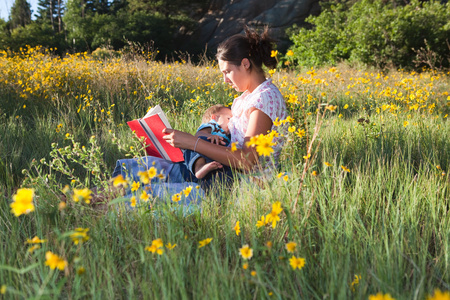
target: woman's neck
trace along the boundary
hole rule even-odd
[[[247,91],[251,93],[260,85],[266,80],[266,79],[263,73],[258,73],[260,74],[255,75],[250,81]]]

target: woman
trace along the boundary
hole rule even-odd
[[[266,172],[275,168],[283,143],[282,136],[276,137],[273,157],[258,157],[254,147],[250,147],[246,144],[251,138],[261,134],[266,134],[274,128],[274,122],[277,118],[281,121],[287,117],[285,101],[280,92],[270,79],[266,79],[262,64],[269,68],[275,68],[277,61],[271,54],[273,47],[266,28],[263,34],[259,35],[255,31],[245,28],[245,35],[234,35],[220,45],[217,54],[218,63],[225,82],[231,84],[234,89],[242,94],[235,99],[231,108],[233,116],[230,120],[228,125],[231,135],[231,142],[236,144],[238,149],[232,152],[231,148],[218,145],[178,130],[166,129],[164,139],[172,145],[179,148],[192,150],[222,164],[225,167],[210,173],[199,182],[204,191],[208,191],[214,181],[225,184],[231,183],[233,177],[232,170],[237,169],[248,172],[254,171],[257,166],[264,166]],[[145,158],[119,160],[113,173],[113,177],[121,174],[134,180],[139,180],[138,174],[153,166],[167,175],[164,183],[152,183],[152,192],[159,188],[172,189],[169,193],[174,193],[188,184],[196,183],[198,179],[191,176],[184,163],[174,163],[153,157],[143,157]]]
[[[216,57],[225,82],[230,84],[237,92],[244,92],[235,99],[231,108],[233,116],[228,124],[231,135],[231,142],[237,144],[237,151],[232,152],[228,148],[197,138],[190,134],[176,130],[170,129],[164,130],[167,135],[163,138],[175,147],[193,150],[202,154],[229,167],[246,171],[252,171],[257,166],[262,165],[269,171],[276,166],[283,142],[282,137],[277,137],[273,159],[264,157],[258,158],[255,148],[247,145],[251,138],[261,134],[266,134],[272,130],[276,119],[282,120],[287,117],[285,101],[277,87],[272,83],[270,79],[266,79],[263,68],[263,64],[270,69],[274,68],[278,62],[272,55],[272,41],[268,35],[268,27],[261,35],[245,27],[245,35],[234,35],[219,46]]]

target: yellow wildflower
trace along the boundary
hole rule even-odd
[[[47,251],[46,254],[46,260],[45,265],[49,266],[52,270],[56,268],[60,270],[64,270],[67,267],[68,263],[64,259],[59,256],[55,254],[50,251]]]
[[[133,181],[132,185],[131,186],[131,191],[133,192],[138,190],[140,186],[140,182]]]
[[[304,129],[298,129],[296,133],[295,134],[300,138],[301,138],[306,135],[306,133]]]
[[[40,245],[34,245],[28,249],[28,252],[31,254],[32,253],[36,250],[40,248]]]
[[[33,202],[32,203],[34,196],[34,189],[22,188],[23,189],[19,189],[15,195],[13,195],[13,201],[10,205],[11,209],[11,212],[17,217],[18,217],[23,214],[27,214],[35,210],[35,208]]]
[[[240,254],[243,258],[244,259],[251,259],[253,255],[253,251],[247,244],[240,248],[239,250]]]
[[[157,170],[153,165],[151,168],[145,171],[140,171],[138,172],[138,176],[139,176],[142,183],[147,184],[151,181],[150,180],[157,176]]]
[[[199,248],[201,248],[205,246],[211,242],[212,240],[212,238],[209,238],[205,239],[201,241],[199,241]]]
[[[255,277],[257,274],[258,273],[254,270],[252,271],[251,272],[251,276]]]
[[[375,295],[369,295],[369,300],[394,300],[389,293],[387,294],[383,294],[380,292]]]
[[[73,192],[73,199],[75,202],[79,202],[81,200],[88,204],[89,204],[91,199],[92,199],[92,191],[87,188],[83,188],[85,189],[74,189]]]
[[[297,245],[297,243],[293,242],[288,242],[286,245],[286,250],[291,253],[295,252]]]
[[[293,50],[288,50],[286,54],[288,56],[293,56],[294,54]]]
[[[39,237],[35,236],[35,238],[34,236],[31,240],[29,239],[28,238],[26,243],[31,244],[38,244],[47,242],[47,240],[41,239]]]
[[[164,247],[162,246],[164,245],[162,240],[163,239],[159,238],[157,239],[156,239],[152,241],[152,245],[154,245],[158,248]]]
[[[119,176],[114,177],[113,181],[113,185],[114,187],[123,186],[121,187],[126,188],[128,185],[128,183],[124,178],[122,174],[117,175]]]
[[[153,246],[149,246],[145,247],[145,250],[150,252],[155,253],[155,251],[158,255],[162,255],[164,252],[164,250],[156,247],[157,246],[151,245]]]
[[[276,50],[272,50],[271,53],[271,57],[276,57],[278,55],[278,51]]]
[[[252,147],[256,146],[259,136],[252,136],[248,142],[246,142],[246,146],[248,147]]]
[[[89,230],[89,228],[76,228],[74,233],[71,234],[70,237],[76,246],[77,245],[80,243],[87,242],[85,241],[89,240],[89,237],[87,233]]]
[[[192,189],[192,186],[191,186],[187,187],[187,188],[183,190],[184,195],[187,197],[190,193]]]
[[[326,162],[323,163],[328,167],[334,166],[333,165],[333,164]]]
[[[149,200],[149,196],[145,190],[143,190],[140,196],[140,199],[144,201],[144,202],[148,202]]]
[[[237,143],[238,142],[233,142],[231,145],[231,152],[233,152],[237,151],[237,145],[236,147]]]
[[[261,218],[258,222],[257,220],[256,226],[259,228],[265,225],[266,224],[265,219],[264,215],[263,217],[262,215]]]
[[[351,287],[352,291],[355,291],[355,287],[359,284],[359,279],[360,281],[361,277],[360,275],[354,275],[354,279],[351,284]]]
[[[338,108],[336,107],[338,106],[328,105],[324,108],[330,110],[330,111],[334,111]]]
[[[443,292],[438,289],[435,289],[432,297],[430,294],[426,299],[427,300],[450,300],[450,292],[448,291]]]
[[[181,199],[181,193],[176,193],[178,194],[174,194],[172,197],[172,201],[175,202],[179,202]]]
[[[341,168],[346,172],[351,172],[350,169],[342,165],[341,164]]]
[[[294,121],[294,120],[291,116],[287,116],[285,120],[283,121],[286,122],[293,123]]]
[[[152,245],[150,246],[145,247],[145,251],[146,250],[150,252],[155,253],[155,251],[158,255],[162,255],[164,252],[165,251],[161,248],[164,246],[162,239],[159,238],[152,241]]]
[[[67,205],[65,201],[61,201],[58,206],[59,211],[60,210],[64,210],[65,209]]]
[[[295,256],[292,256],[289,261],[290,261],[290,264],[293,269],[294,270],[298,268],[300,270],[304,267],[305,263],[305,259],[300,257],[296,258]]]
[[[156,168],[152,166],[147,172],[150,179],[154,178],[157,174],[157,170]]]
[[[256,148],[256,150],[259,156],[270,156],[271,153],[274,152],[272,146],[274,146],[273,139],[274,138],[269,135],[265,135],[261,134],[262,135],[257,136],[256,143],[255,142]]]
[[[244,263],[243,266],[244,271],[245,270],[248,269],[249,264],[248,263]]]
[[[280,217],[278,215],[282,212],[281,203],[282,202],[276,201],[272,206],[272,210],[266,217],[266,223],[272,222],[272,228],[275,228],[276,226],[276,222],[279,221],[280,221]]]
[[[136,205],[136,196],[132,196],[130,200],[131,203],[130,204],[131,207],[135,207]]]
[[[233,230],[235,230],[237,236],[239,236],[240,231],[241,232],[239,224],[239,221],[237,221],[235,227],[234,225]]]
[[[177,244],[175,244],[167,243],[166,246],[167,249],[171,250],[177,246]]]

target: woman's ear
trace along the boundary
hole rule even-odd
[[[211,119],[215,120],[216,122],[217,116],[214,114],[212,114],[211,117]]]
[[[249,69],[251,64],[248,58],[244,58],[241,63],[242,66],[247,70]]]

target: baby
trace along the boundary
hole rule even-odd
[[[209,140],[213,143],[225,146],[229,146],[231,140],[231,136],[229,132],[228,125],[229,121],[232,116],[231,109],[219,104],[206,109],[202,119],[203,124],[198,128],[195,136],[199,139]],[[209,172],[224,167],[220,163],[191,150],[185,150],[183,154],[187,168],[199,179],[204,178]]]

